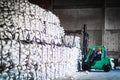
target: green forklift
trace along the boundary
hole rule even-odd
[[[94,69],[105,70],[103,71],[107,72],[111,70],[111,62],[109,57],[108,56],[106,48],[102,45],[100,46],[92,46],[88,49],[90,50],[87,50],[88,46],[89,36],[87,32],[87,28],[85,24],[84,26],[83,33],[83,42],[82,57],[82,67],[81,65],[82,69],[82,70],[86,71],[85,70],[91,71],[89,70]]]
[[[93,69],[104,70],[105,72],[109,72],[111,69],[111,65],[110,58],[108,56],[107,51],[104,46],[91,46],[89,49],[88,53],[85,59],[82,63],[82,70],[86,71],[85,70],[91,71],[89,70]],[[98,52],[101,51],[101,53]]]

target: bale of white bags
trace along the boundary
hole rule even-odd
[[[58,17],[53,14],[52,12],[48,11],[45,10],[36,5],[34,5],[28,2],[28,0],[4,0],[0,1],[0,6],[2,11],[0,14],[0,65],[0,79],[3,80],[51,80],[55,79],[59,77],[63,77],[67,74],[71,72],[75,72],[76,70],[76,60],[78,56],[80,50],[80,46],[78,45],[80,41],[79,37],[75,36],[73,36],[65,35],[63,27],[60,26],[60,22]]]

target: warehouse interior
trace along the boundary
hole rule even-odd
[[[63,26],[66,31],[73,31],[71,32],[82,30],[84,24],[88,25],[87,26],[87,30],[90,35],[89,40],[89,46],[92,45],[105,45],[107,48],[111,57],[113,57],[117,62],[118,63],[120,56],[120,50],[119,52],[120,46],[119,47],[120,42],[119,39],[120,39],[119,35],[120,33],[119,20],[120,14],[119,16],[120,10],[120,1],[118,0],[84,0],[86,1],[80,0],[60,0],[55,0],[43,2],[45,6],[41,5],[39,0],[33,1],[35,0],[28,0],[31,2],[49,10],[50,10],[59,17],[61,22],[61,26]],[[82,40],[81,41],[81,46],[82,44]],[[120,65],[120,62],[119,64],[116,65]],[[82,39],[82,37],[80,38]]]
[[[84,26],[86,26],[86,32],[90,35],[87,44],[87,50],[89,50],[89,47],[93,45],[104,45],[108,53],[109,57],[114,58],[114,64],[116,69],[107,74],[99,72],[95,72],[96,73],[101,73],[97,75],[105,74],[107,76],[112,74],[112,72],[117,75],[119,73],[120,59],[120,4],[120,0],[0,0],[0,57],[0,79],[3,80],[63,80],[62,77],[67,77],[69,78],[64,80],[88,80],[90,77],[87,77],[88,79],[80,78],[84,75],[89,75],[90,76],[95,74],[93,70],[93,73],[82,71],[81,66],[78,67],[78,63],[80,60],[80,66],[83,57],[84,35]],[[90,79],[91,80],[102,80],[99,78],[94,79]],[[118,77],[113,80],[118,80],[120,77],[116,76]],[[101,79],[106,80],[106,77]],[[77,74],[77,79],[76,77],[74,74]]]
[[[119,59],[119,52],[120,54],[119,47],[120,49],[119,43],[120,45],[119,38],[119,33],[120,35],[119,26],[119,13],[120,13],[119,9],[120,5],[120,1],[118,0],[85,0],[86,1],[80,0],[61,0],[51,0],[53,1],[44,2],[42,3],[46,3],[43,5],[48,5],[45,8],[52,11],[52,12],[58,16],[59,16],[61,22],[61,26],[63,26],[65,30],[76,31],[76,30],[80,30],[82,29],[84,24],[86,24],[88,28],[88,33],[90,34],[90,38],[89,45],[101,45],[101,44],[106,46],[110,54],[110,56],[114,57],[115,59]],[[44,7],[45,6],[41,5],[39,0],[33,1],[35,0],[28,0],[31,1],[33,3]],[[82,45],[82,42],[81,43]]]
[[[106,46],[109,52],[110,56],[114,57],[115,59],[119,59],[120,54],[120,48],[119,44],[120,44],[119,40],[120,38],[119,33],[120,35],[119,19],[120,15],[119,14],[120,10],[119,6],[120,2],[119,0],[83,0],[67,0],[63,1],[61,0],[59,1],[55,0],[54,3],[54,12],[59,16],[61,21],[61,25],[64,26],[65,30],[81,30],[83,26],[83,24],[86,24],[88,28],[88,32],[90,35],[89,39],[90,37],[89,45],[101,45],[101,44]]]

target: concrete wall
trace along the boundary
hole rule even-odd
[[[105,11],[105,29],[108,30],[118,30],[119,29],[120,31],[120,8],[106,8]]]
[[[104,33],[103,37],[104,35],[104,40],[103,44],[107,47],[110,54],[112,56],[117,59],[120,58],[120,8],[106,8],[105,11],[105,29]]]
[[[95,9],[91,8],[86,8],[88,9],[56,9],[54,13],[58,16],[59,16],[61,23],[61,24],[64,28],[66,30],[72,30],[70,29],[75,30],[77,29],[78,30],[82,29],[83,25],[83,24],[87,24],[88,28],[88,30],[101,30],[103,26],[103,20],[102,9],[98,8],[93,8]]]
[[[86,8],[88,9],[56,9],[54,13],[58,16],[59,16],[61,22],[61,26],[63,26],[65,30],[81,30],[83,28],[83,24],[86,24],[87,25],[87,29],[90,37],[89,38],[89,46],[92,45],[101,45],[102,43],[102,28],[104,27],[103,24],[104,23],[103,18],[104,20],[103,16],[103,12],[102,9],[98,8],[93,8],[95,9],[91,8]],[[81,35],[81,44],[82,46],[82,41],[83,35]]]
[[[89,46],[92,45],[101,45],[102,44],[101,40],[102,42],[102,34],[101,36],[102,32],[101,30],[90,30],[88,31],[89,37]]]

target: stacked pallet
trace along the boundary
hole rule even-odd
[[[5,80],[51,80],[55,79],[59,77],[64,77],[68,71],[71,72],[71,70],[76,71],[76,60],[80,51],[80,47],[79,49],[77,45],[72,46],[72,45],[70,41],[68,46],[67,40],[68,39],[64,37],[64,29],[60,26],[60,22],[58,17],[57,17],[52,13],[43,9],[36,5],[34,5],[30,3],[26,0],[1,0],[0,3],[1,12],[0,15],[0,79]],[[73,37],[74,41],[72,43],[77,44],[81,40],[77,37]],[[68,41],[70,40],[71,41],[69,38]]]

